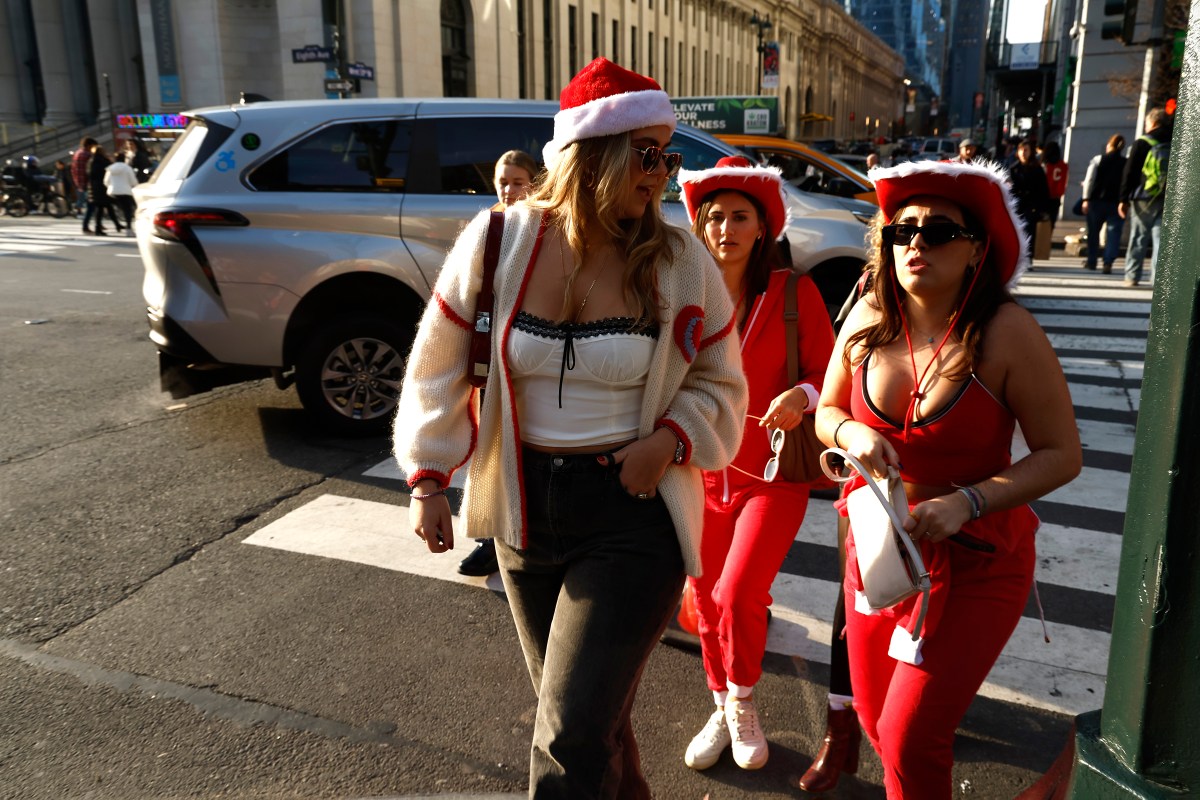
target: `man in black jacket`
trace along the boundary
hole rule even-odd
[[[1110,137],[1104,153],[1093,158],[1089,165],[1083,184],[1082,208],[1087,219],[1087,257],[1085,268],[1095,270],[1100,256],[1099,240],[1101,227],[1106,228],[1106,239],[1103,256],[1103,270],[1105,274],[1111,273],[1113,264],[1118,254],[1124,221],[1118,210],[1121,196],[1121,187],[1126,161],[1123,153],[1126,141],[1124,136],[1118,133]]]
[[[1153,247],[1149,272],[1152,283],[1159,250],[1164,197],[1162,193],[1149,197],[1144,189],[1143,166],[1150,151],[1157,143],[1170,143],[1171,133],[1169,118],[1164,109],[1155,107],[1147,113],[1144,124],[1145,136],[1138,138],[1131,147],[1122,180],[1119,214],[1122,218],[1131,219],[1130,239],[1125,261],[1125,286],[1136,287],[1141,280],[1146,250]]]

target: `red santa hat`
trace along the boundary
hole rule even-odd
[[[740,192],[752,197],[761,205],[766,215],[765,224],[770,237],[777,240],[782,238],[790,221],[790,214],[784,191],[781,171],[775,167],[755,166],[747,158],[740,156],[726,156],[717,161],[715,167],[707,170],[681,170],[678,180],[682,190],[684,204],[690,221],[694,223],[699,208],[707,197],[717,192],[729,190]]]
[[[968,163],[929,160],[903,163],[891,168],[874,168],[867,174],[874,184],[881,212],[888,222],[913,197],[928,195],[945,198],[967,210],[979,222],[988,240],[987,262],[997,268],[1004,283],[1013,288],[1030,264],[1028,253],[1028,238],[1017,212],[1017,203],[1011,192],[1007,173],[998,163],[980,160]]]
[[[621,67],[602,57],[594,60],[582,69],[560,93],[560,112],[555,115],[553,139],[543,148],[543,160],[549,168],[566,146],[579,140],[617,134],[649,126],[668,125],[673,133],[677,123],[675,112],[667,94],[655,80]]]

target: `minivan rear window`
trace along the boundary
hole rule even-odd
[[[149,183],[157,183],[180,182],[195,172],[207,159],[228,137],[233,132],[230,128],[194,117],[173,145],[151,177]]]
[[[334,124],[320,130],[273,156],[249,176],[249,185],[260,191],[392,192],[405,190],[411,135],[411,123],[407,121],[387,120],[369,120]]]

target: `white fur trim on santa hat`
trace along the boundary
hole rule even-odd
[[[666,125],[674,132],[678,120],[666,91],[647,89],[606,96],[556,113],[553,139],[544,146],[543,159],[548,167],[556,160],[560,152],[568,145],[579,140],[617,134],[649,126]]]
[[[682,188],[686,184],[700,184],[712,180],[720,180],[720,186],[714,185],[714,192],[721,188],[736,189],[736,185],[730,185],[738,180],[761,182],[769,176],[776,185],[783,211],[783,220],[777,240],[784,239],[792,221],[791,207],[784,187],[781,168],[773,166],[753,166],[751,167],[718,167],[702,170],[680,170],[677,179]],[[698,208],[691,205],[692,194],[684,191],[682,197],[689,219],[694,219]],[[751,191],[752,196],[758,194]]]
[[[1000,163],[981,158],[968,162],[935,161],[931,160],[905,162],[889,168],[875,167],[868,172],[868,178],[874,182],[891,179],[900,179],[921,174],[945,174],[951,176],[972,175],[987,179],[999,188],[1017,237],[1019,251],[1013,273],[1007,282],[1008,289],[1014,289],[1022,275],[1031,266],[1028,254],[1030,241],[1024,229],[1023,223],[1017,212],[1017,202],[1011,191],[1008,172]]]

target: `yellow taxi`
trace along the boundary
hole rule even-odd
[[[875,189],[866,175],[835,157],[802,143],[774,136],[742,134],[717,134],[718,138],[743,150],[759,162],[779,167],[782,171],[783,178],[800,190],[858,199],[878,205]]]

